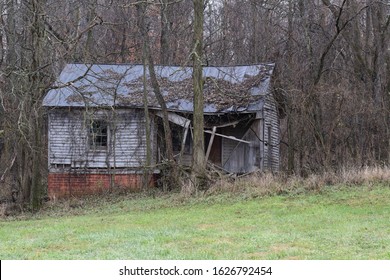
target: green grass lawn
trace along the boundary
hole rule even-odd
[[[330,187],[320,193],[310,193],[295,195],[273,196],[255,198],[222,194],[179,202],[171,197],[127,199],[120,200],[97,207],[84,209],[78,214],[59,215],[50,211],[28,219],[0,221],[0,259],[390,259],[390,188],[384,185],[373,187],[334,188]]]

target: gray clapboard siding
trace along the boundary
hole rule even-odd
[[[264,169],[272,171],[278,171],[279,169],[280,156],[279,151],[280,140],[279,129],[279,120],[278,113],[275,100],[274,99],[272,93],[268,93],[266,97],[265,102],[263,109],[264,121],[264,129],[263,127],[264,135],[264,153],[263,151],[264,159]],[[270,139],[268,134],[270,128],[271,135]]]
[[[77,146],[71,144],[78,140],[72,138],[72,136],[69,132],[73,130],[77,123],[72,120],[72,115],[68,113],[70,112],[65,110],[55,111],[54,110],[49,112],[49,137],[49,168],[54,164],[63,164],[70,165],[73,157],[75,156],[75,149],[72,148]]]
[[[146,155],[145,124],[143,111],[138,109],[125,110],[117,109],[115,112],[107,110],[98,110],[91,112],[73,109],[71,111],[60,109],[49,111],[49,168],[57,168],[57,164],[65,164],[77,168],[137,168],[143,166]],[[108,123],[109,133],[109,142],[107,147],[94,148],[89,146],[88,136],[90,119],[100,119],[104,120]],[[155,133],[152,129],[152,139],[155,139]],[[155,149],[155,145],[153,144],[153,150]]]

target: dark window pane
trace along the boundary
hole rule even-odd
[[[108,126],[106,122],[102,120],[93,120],[91,123],[89,137],[89,142],[90,146],[97,147],[106,147],[108,142]]]

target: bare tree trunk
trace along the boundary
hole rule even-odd
[[[193,130],[193,135],[194,141],[193,150],[192,177],[194,188],[190,192],[200,187],[204,183],[203,180],[205,177],[206,164],[204,148],[204,114],[203,78],[202,75],[203,69],[202,65],[203,51],[203,39],[204,1],[202,0],[194,0],[194,47],[192,55],[193,63],[193,79],[194,97]]]
[[[295,145],[294,132],[295,128],[293,124],[293,113],[291,97],[289,95],[287,98],[287,121],[288,143],[288,160],[287,167],[288,173],[293,174],[295,169],[294,162],[295,164]],[[293,55],[292,52],[293,30],[293,5],[292,0],[289,0],[288,5],[288,27],[287,44],[286,49],[287,47],[288,64],[290,70],[292,67],[292,59]]]
[[[34,52],[31,65],[31,74],[32,93],[33,97],[31,101],[32,111],[30,126],[32,138],[32,165],[31,192],[30,197],[32,210],[35,211],[39,209],[42,201],[43,192],[41,178],[42,154],[43,146],[41,134],[42,122],[43,117],[41,104],[44,93],[43,79],[42,74],[39,70],[43,64],[44,50],[44,28],[45,30],[43,19],[44,11],[43,9],[44,1],[38,0],[32,0],[31,5],[33,10],[32,33],[33,46]]]
[[[160,63],[163,65],[170,65],[172,62],[172,51],[170,48],[171,32],[172,10],[172,0],[162,0],[161,5],[161,27],[160,46],[161,44],[160,51]]]
[[[148,88],[147,77],[147,69],[148,65],[147,50],[147,45],[146,40],[144,40],[143,47],[143,55],[142,59],[143,61],[143,97],[144,109],[145,119],[146,153],[146,158],[144,171],[143,186],[144,191],[149,187],[150,175],[150,170],[152,159],[151,139],[150,126],[150,121],[148,103],[148,93],[147,86]],[[141,20],[141,25],[144,26],[143,18]]]
[[[96,53],[95,49],[94,38],[94,34],[92,29],[88,30],[87,35],[84,51],[84,60],[86,60],[86,62],[93,63],[95,58]],[[93,1],[88,4],[92,6],[88,7],[87,15],[87,22],[92,22],[96,16],[96,3],[97,2]]]
[[[15,115],[11,113],[17,106],[15,97],[12,88],[13,81],[6,83],[4,76],[8,73],[10,81],[14,77],[9,69],[11,65],[17,65],[17,53],[18,48],[15,46],[16,38],[15,11],[17,8],[13,2],[3,2],[1,11],[4,15],[1,20],[2,26],[2,64],[0,65],[2,74],[1,81],[0,95],[1,99],[1,118],[0,118],[2,133],[0,136],[2,141],[2,149],[0,152],[0,170],[1,174],[0,187],[0,199],[9,199],[11,196],[12,188],[16,187],[13,183],[15,180],[15,170],[18,166],[18,164],[11,164],[13,156],[17,156],[17,149],[15,145],[17,138],[15,128]]]
[[[251,63],[257,63],[258,61],[258,36],[261,34],[258,34],[259,30],[258,29],[258,9],[257,4],[258,4],[257,0],[251,0],[251,4],[252,8],[251,15],[252,31],[251,42],[249,50],[249,55]]]
[[[177,166],[174,159],[173,153],[172,138],[170,126],[168,116],[168,111],[163,97],[161,93],[156,74],[154,68],[154,61],[151,53],[148,33],[147,28],[145,23],[146,13],[146,9],[147,7],[145,2],[137,4],[138,22],[140,30],[145,46],[146,55],[148,63],[148,67],[150,79],[153,89],[156,98],[162,111],[163,117],[164,135],[167,161],[167,182],[163,184],[165,189],[170,189],[178,187],[178,173]]]
[[[371,9],[373,13],[372,17],[372,21],[374,33],[373,36],[374,48],[373,71],[374,74],[372,78],[373,80],[373,98],[375,106],[381,106],[385,89],[386,79],[385,52],[387,51],[385,45],[386,39],[385,41],[386,32],[389,32],[389,18],[386,23],[384,12],[385,8],[379,3],[372,3]]]

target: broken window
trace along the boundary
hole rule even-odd
[[[99,148],[103,148],[107,147],[108,141],[108,125],[106,121],[102,120],[92,120],[90,125],[89,134],[89,143],[90,147]]]

